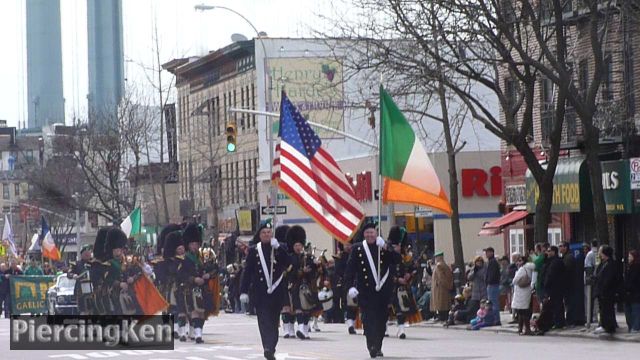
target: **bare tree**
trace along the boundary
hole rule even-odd
[[[505,13],[495,5],[498,1],[435,1],[431,2],[390,0],[385,1],[359,0],[352,2],[373,20],[356,24],[338,21],[338,29],[348,36],[371,44],[373,50],[368,58],[374,64],[388,58],[393,59],[402,73],[401,79],[419,85],[446,100],[448,92],[464,105],[476,121],[480,121],[484,127],[521,153],[540,189],[540,197],[536,206],[536,241],[546,241],[553,190],[553,177],[558,160],[564,117],[568,81],[554,87],[554,102],[547,105],[553,113],[553,126],[548,138],[550,149],[546,166],[540,163],[532,143],[534,108],[536,104],[536,84],[545,75],[536,64],[544,68],[545,58],[533,45],[536,38],[531,36],[543,21],[536,13],[517,11]],[[541,42],[553,42],[559,53],[564,54],[566,40],[561,36],[554,36],[554,28],[544,27],[538,32]],[[494,114],[490,97],[497,97],[503,115]],[[530,61],[523,61],[519,48],[527,55]],[[461,261],[456,253],[456,263]],[[451,159],[452,147],[448,147]]]

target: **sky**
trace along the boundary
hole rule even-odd
[[[161,63],[180,57],[200,55],[206,50],[214,50],[229,44],[232,33],[240,33],[251,39],[255,34],[254,30],[236,14],[220,9],[198,12],[194,11],[194,5],[201,3],[229,7],[245,16],[260,31],[264,31],[271,37],[309,37],[312,29],[323,27],[319,15],[332,11],[332,2],[328,0],[123,0],[123,34],[125,65],[125,76],[127,83],[135,83],[137,88],[152,89],[148,79],[151,74],[148,69],[155,65],[155,43],[152,38],[157,25]],[[25,0],[1,0],[0,5],[0,47],[5,55],[0,58],[0,119],[7,120],[9,126],[20,126],[27,117]],[[86,113],[86,96],[88,87],[87,60],[86,0],[61,0],[63,71],[66,122],[71,123],[74,116],[84,117]]]

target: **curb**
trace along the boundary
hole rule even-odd
[[[570,338],[577,338],[607,341],[615,341],[636,343],[640,343],[640,337],[634,338],[629,338],[624,336],[614,335],[597,335],[590,333],[578,333],[563,331],[549,331],[544,336],[554,336]],[[486,332],[490,332],[517,335],[517,328],[491,327],[485,327],[477,331]],[[462,330],[467,330],[465,326],[459,325],[455,325],[447,327],[444,327],[440,324],[435,324],[424,323],[412,325],[412,327],[437,328],[443,329]]]

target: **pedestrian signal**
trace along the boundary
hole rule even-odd
[[[235,124],[233,123],[228,123],[226,127],[227,145],[227,152],[235,152],[236,150],[237,134],[237,129]]]

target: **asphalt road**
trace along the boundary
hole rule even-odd
[[[402,340],[395,337],[396,327],[391,325],[388,330],[392,336],[385,339],[383,349],[386,359],[424,359],[445,360],[468,359],[576,359],[635,358],[640,348],[638,343],[585,339],[563,338],[550,336],[536,337],[526,337],[489,331],[475,332],[459,330],[418,326],[407,329],[408,339]],[[9,336],[9,320],[0,318],[0,359],[66,359],[164,360],[171,359],[202,360],[206,359],[229,360],[262,359],[262,351],[255,317],[236,314],[225,314],[206,322],[204,330],[204,344],[175,342],[175,350],[58,351],[33,350],[29,351],[10,351]],[[363,335],[348,335],[345,326],[341,324],[319,324],[323,332],[313,332],[311,340],[279,339],[277,359],[308,360],[333,359],[368,359]]]

